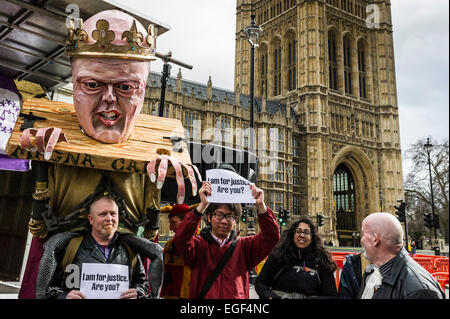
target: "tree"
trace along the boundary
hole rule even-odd
[[[405,200],[408,204],[408,219],[410,232],[416,236],[420,234],[430,236],[424,225],[424,213],[431,213],[431,200],[430,181],[428,165],[428,156],[424,145],[427,139],[420,139],[408,149],[405,154],[405,159],[409,159],[412,163],[412,167],[407,175],[405,182]],[[448,139],[444,139],[442,143],[432,140],[433,147],[430,153],[430,160],[433,189],[435,214],[440,218],[441,228],[438,230],[448,242],[449,230],[449,143]]]

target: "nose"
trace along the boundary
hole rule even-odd
[[[105,88],[101,99],[109,104],[113,103],[117,101],[117,98],[115,94],[113,84],[109,84],[105,85]]]

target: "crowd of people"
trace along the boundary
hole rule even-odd
[[[445,295],[437,281],[423,268],[412,259],[403,246],[403,233],[401,225],[395,217],[387,213],[374,213],[363,219],[361,244],[366,252],[348,256],[342,274],[338,290],[336,286],[334,275],[337,267],[311,219],[304,215],[294,221],[281,237],[274,213],[265,203],[263,190],[251,184],[252,195],[255,199],[260,229],[258,234],[251,236],[241,236],[234,230],[241,213],[241,204],[227,204],[209,203],[208,198],[211,193],[211,184],[204,181],[199,191],[200,203],[190,207],[184,204],[172,206],[168,216],[171,229],[176,235],[166,243],[164,251],[164,276],[160,298],[199,299],[249,299],[249,271],[267,257],[255,283],[255,289],[260,299],[397,299],[418,298],[444,299]],[[149,292],[144,265],[138,252],[134,251],[117,230],[119,223],[118,206],[112,197],[102,195],[91,203],[88,219],[92,227],[91,232],[83,233],[70,262],[79,265],[90,262],[129,265],[130,288],[121,293],[120,298],[148,298]],[[56,256],[58,266],[49,284],[54,287],[61,283],[58,290],[46,294],[47,298],[86,299],[76,286],[70,290],[63,278],[63,265],[67,256],[75,248],[69,248],[73,239],[63,249],[59,249]],[[201,219],[207,219],[207,226],[199,230]],[[59,238],[64,237],[64,233],[53,236]]]
[[[402,245],[403,233],[400,222],[388,213],[372,213],[362,221],[362,243],[365,253],[348,258],[341,275],[340,286],[337,290],[334,277],[336,266],[310,217],[302,216],[280,235],[275,214],[265,203],[263,190],[252,184],[248,186],[255,203],[259,232],[251,236],[240,236],[235,227],[243,209],[240,203],[210,203],[208,199],[212,192],[212,185],[205,181],[198,191],[200,203],[190,207],[183,204],[185,197],[184,178],[189,178],[194,197],[198,189],[194,173],[198,173],[196,167],[163,154],[145,164],[148,177],[138,172],[126,172],[89,167],[69,166],[57,162],[38,166],[30,228],[33,238],[19,298],[89,299],[87,291],[98,297],[107,292],[120,292],[114,297],[126,299],[169,298],[198,299],[249,299],[249,272],[268,257],[255,283],[256,292],[261,299],[398,298],[425,298],[444,299],[445,295],[437,281],[410,257]],[[155,59],[155,44],[157,32],[152,25],[147,30],[132,17],[118,10],[107,10],[90,17],[79,29],[71,28],[66,43],[66,52],[71,58],[74,87],[74,107],[80,129],[92,145],[78,151],[83,154],[93,148],[103,148],[105,144],[133,143],[129,139],[143,104],[150,62]],[[159,226],[161,190],[170,163],[178,185],[177,202],[169,212],[170,229],[176,233],[163,249],[155,242]],[[25,129],[19,142],[25,151],[43,153],[45,162],[50,159],[61,129],[47,135],[48,128]],[[123,161],[128,149],[117,147],[118,157],[112,162]],[[207,221],[207,226],[199,230],[202,219]],[[90,282],[89,289],[83,291],[85,282]],[[120,289],[120,282],[127,282],[125,289]],[[86,268],[95,269],[88,274]]]

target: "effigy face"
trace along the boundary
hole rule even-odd
[[[141,111],[144,100],[146,83],[149,70],[149,62],[109,58],[85,58],[79,57],[74,59],[72,64],[74,104],[79,123],[85,134],[103,143],[120,143],[127,139],[130,135]]]
[[[119,143],[125,141],[130,136],[139,114],[144,100],[146,83],[150,67],[150,61],[154,59],[155,41],[157,32],[153,26],[149,26],[148,33],[143,26],[132,17],[122,12],[115,10],[107,10],[99,13],[91,17],[78,29],[70,29],[68,38],[66,42],[66,53],[72,57],[72,73],[74,100],[74,106],[78,117],[79,123],[85,134],[103,143]]]

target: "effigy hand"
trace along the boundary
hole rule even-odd
[[[188,164],[181,163],[175,159],[167,155],[159,155],[157,158],[149,162],[147,166],[147,172],[150,178],[151,182],[157,181],[157,189],[161,189],[164,183],[167,172],[169,168],[169,163],[171,164],[175,172],[175,175],[178,187],[177,200],[177,204],[183,204],[185,197],[185,185],[183,175],[183,169],[185,170],[186,174],[190,181],[192,186],[192,195],[196,197],[197,191],[197,184],[196,179],[194,174],[196,174],[201,182],[202,178],[196,166]],[[157,175],[156,173],[156,167],[159,163]]]
[[[41,128],[37,129],[31,128],[25,129],[19,139],[22,148],[28,151],[33,152],[37,151],[42,154],[44,154],[44,159],[49,160],[56,144],[60,142],[69,142],[64,133],[61,134],[61,129],[54,127],[49,127],[47,128]]]

